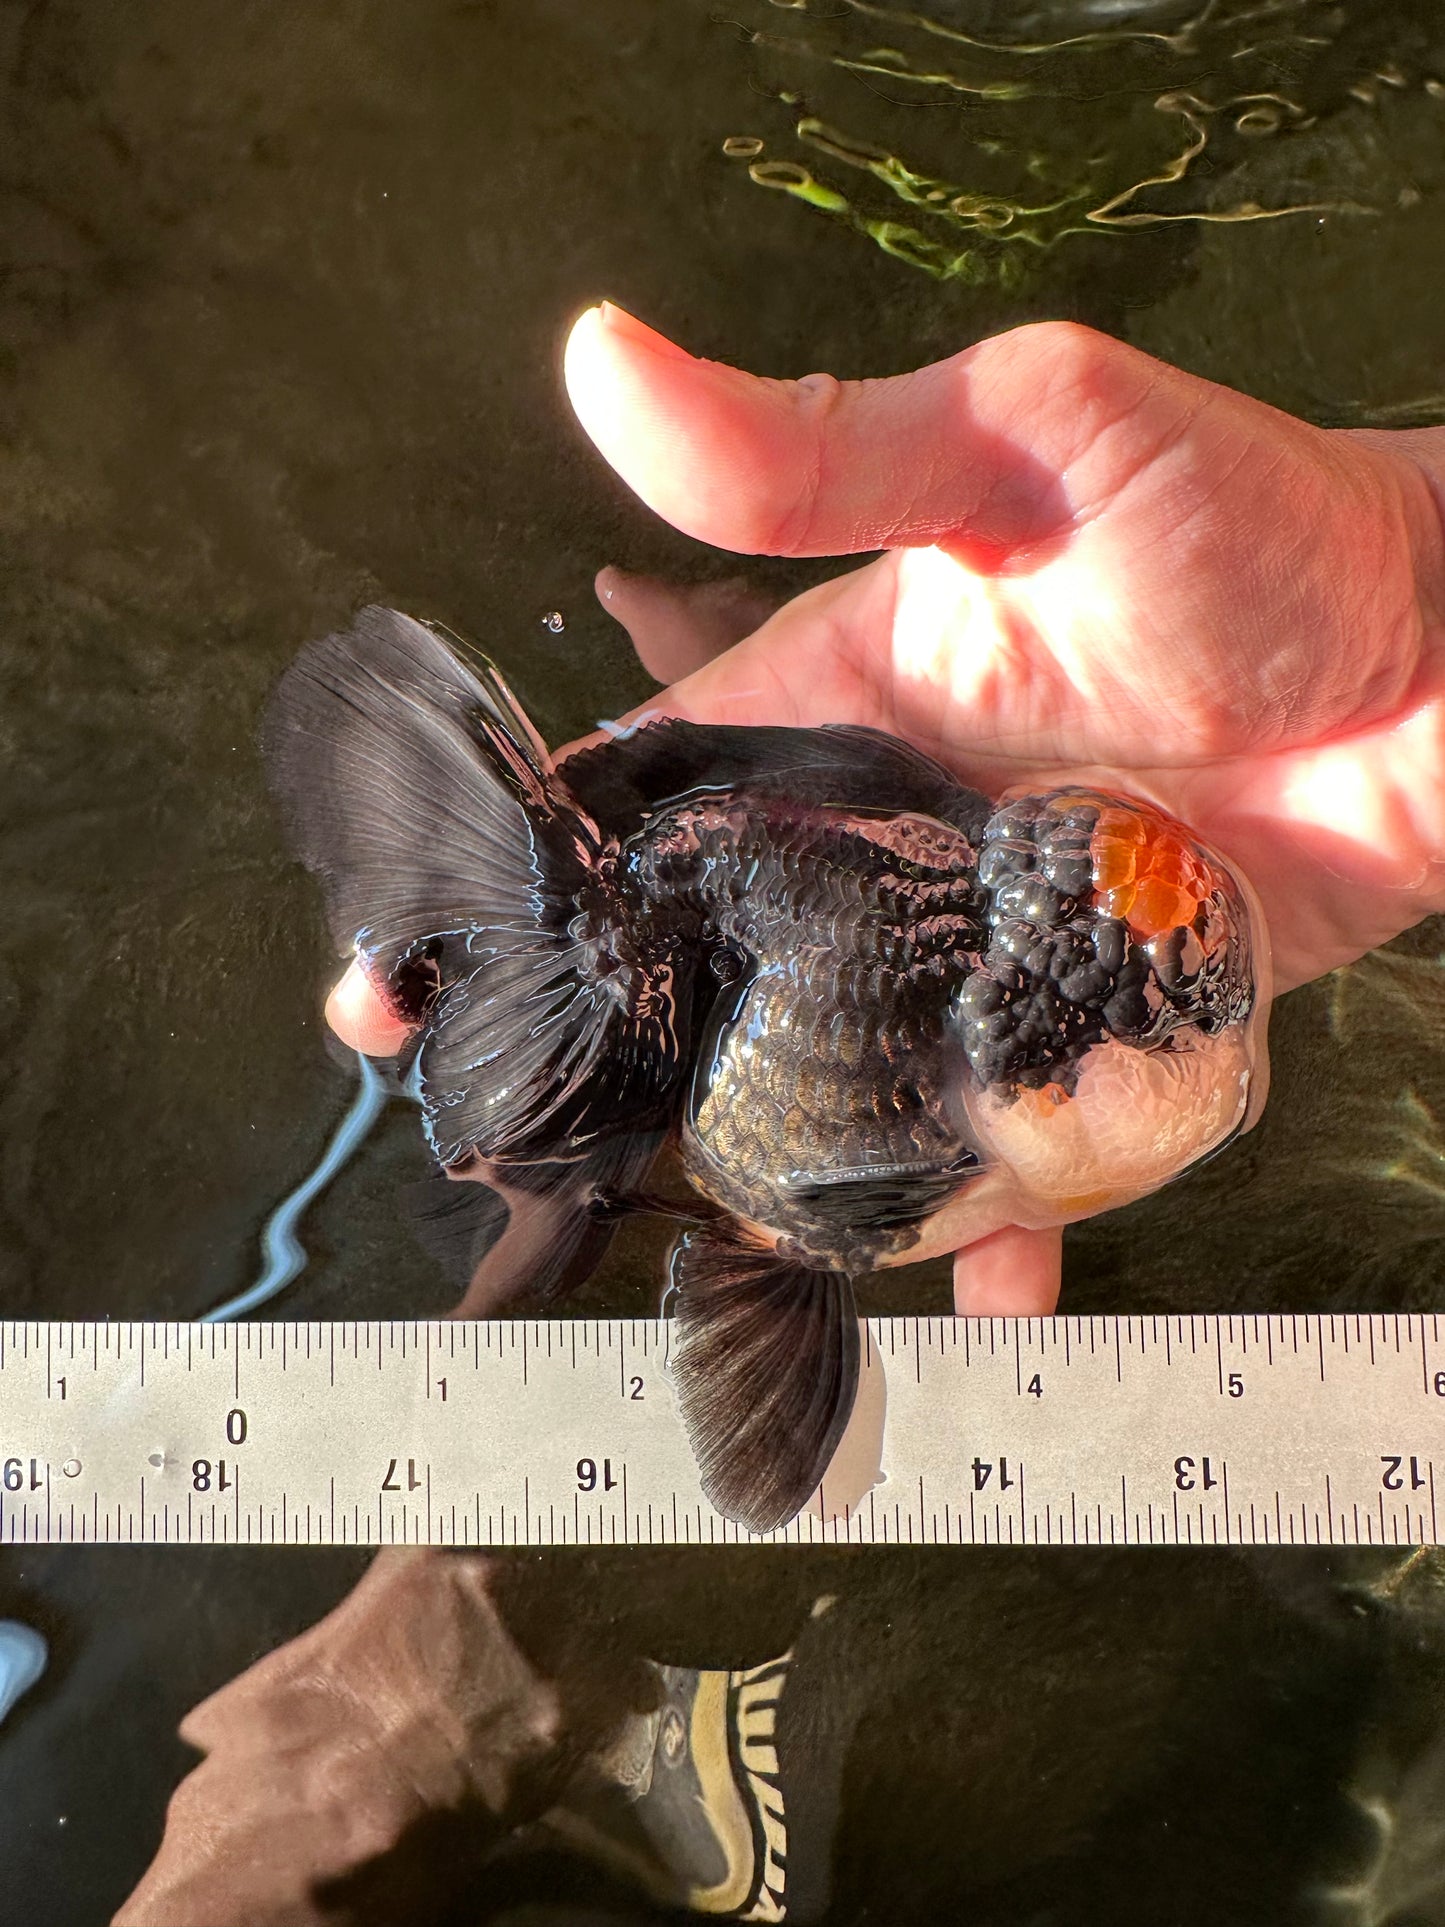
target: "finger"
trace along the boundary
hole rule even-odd
[[[658,682],[670,683],[697,671],[763,624],[777,607],[776,601],[756,591],[742,577],[694,585],[676,585],[609,566],[600,571],[594,587],[603,607],[624,627],[643,666]]]
[[[823,373],[792,382],[760,378],[719,363],[696,359],[610,303],[581,316],[566,345],[565,375],[574,410],[601,452],[648,505],[687,533],[716,546],[751,553],[818,555],[943,543],[983,569],[1014,564],[1055,538],[1079,510],[1123,483],[1139,449],[1107,431],[1149,399],[1151,432],[1163,438],[1218,391],[1091,330],[1065,323],[1043,323],[1010,331],[917,372],[879,380],[841,382]],[[1088,474],[1070,474],[1075,461],[1092,450]]]
[[[1008,1225],[954,1254],[954,1307],[959,1316],[1046,1316],[1054,1313],[1061,1289],[1062,1233],[1060,1228],[1038,1231]]]
[[[906,739],[946,764],[962,780],[992,795],[1024,776],[1040,775],[1060,758],[1056,731],[1040,726],[1029,712],[1040,678],[1029,680],[1021,716],[1008,713],[1008,691],[1025,688],[1025,678],[1011,674],[1014,660],[1005,625],[990,625],[980,613],[949,656],[942,641],[903,660],[900,650],[886,641],[898,617],[901,564],[926,560],[928,551],[906,557],[888,555],[816,586],[791,600],[754,633],[619,720],[628,725],[668,715],[699,723],[812,727],[840,723],[862,724]],[[928,623],[920,617],[914,632],[927,638]]]
[[[411,1027],[393,1016],[357,960],[353,961],[328,998],[325,1008],[326,1020],[338,1037],[352,1049],[366,1056],[384,1058],[397,1055],[411,1034]]]
[[[897,598],[893,558],[883,558],[817,585],[793,598],[752,633],[673,684],[643,708],[646,714],[665,713],[700,722],[813,726],[830,722],[859,722],[885,728],[893,726],[894,675],[880,666],[867,638],[888,632]]]
[[[595,748],[622,728],[671,717],[694,722],[776,725],[853,721],[900,729],[891,707],[860,667],[852,640],[858,627],[870,620],[875,604],[888,603],[889,594],[869,591],[866,580],[883,565],[875,562],[819,585],[789,600],[757,629],[637,707],[553,751],[558,764],[582,750]],[[603,570],[598,584],[612,572]]]
[[[1021,764],[1032,775],[1054,760],[1052,747],[1036,729],[1014,727],[1007,735],[999,726],[989,684],[1007,680],[1008,651],[980,633],[969,644],[969,673],[975,700],[965,707],[970,728],[965,738],[953,724],[960,705],[952,686],[959,678],[946,661],[923,657],[904,669],[874,640],[889,633],[899,601],[898,557],[886,556],[820,584],[790,600],[753,633],[616,720],[626,727],[670,716],[697,723],[810,727],[846,722],[866,725],[907,739],[949,765],[961,779],[991,793],[1019,779]],[[558,750],[558,761],[604,741],[607,726]]]

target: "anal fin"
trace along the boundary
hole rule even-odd
[[[820,1483],[851,1416],[859,1378],[860,1338],[851,1280],[844,1273],[814,1270],[769,1250],[725,1239],[708,1230],[689,1233],[674,1250],[671,1376],[707,1498],[726,1516],[753,1533],[770,1532],[794,1518]]]

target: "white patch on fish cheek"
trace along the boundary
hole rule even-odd
[[[1248,1116],[1253,1059],[1247,1027],[1235,1025],[1211,1039],[1196,1032],[1176,1033],[1171,1048],[1148,1050],[1112,1041],[1093,1047],[1084,1060],[1074,1095],[1052,1108],[1032,1093],[1020,1093],[1011,1101],[986,1092],[975,1097],[970,1107],[974,1128],[997,1157],[1011,1169],[1036,1211],[1052,1211],[1054,1223],[1090,1215],[1152,1192],[1224,1142]]]

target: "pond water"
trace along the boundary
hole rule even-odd
[[[251,1282],[268,1213],[314,1164],[354,1093],[353,1068],[319,1021],[332,964],[314,888],[285,852],[255,749],[260,703],[298,644],[374,600],[440,619],[495,655],[550,742],[618,713],[651,687],[590,588],[604,562],[694,583],[739,570],[662,525],[625,492],[573,422],[560,384],[561,341],[580,309],[607,294],[700,352],[775,375],[895,373],[1024,319],[1071,316],[1323,424],[1407,426],[1445,420],[1445,24],[1426,1],[1241,0],[1204,6],[929,0],[923,12],[856,1],[429,0],[231,7],[145,0],[124,8],[35,0],[2,13],[0,443],[0,1316],[194,1318]],[[817,1591],[865,1598],[848,1666],[869,1688],[845,1770],[834,1918],[1000,1922],[1445,1922],[1437,1847],[1445,1782],[1445,1591],[1435,1569],[1368,1557],[862,1555],[805,1571],[754,1556],[531,1560],[539,1611],[646,1612],[650,1650],[683,1663],[753,1664]],[[1166,1194],[1069,1235],[1064,1310],[1433,1308],[1445,1283],[1445,929],[1437,922],[1279,1006],[1272,1104],[1258,1132]],[[175,1736],[187,1708],[342,1598],[366,1562],[341,1552],[49,1551],[0,1555],[0,1614],[44,1633],[50,1666],[0,1728],[0,1923],[105,1922],[155,1853],[168,1796],[194,1757]],[[398,1211],[398,1187],[426,1170],[414,1112],[399,1104],[303,1223],[310,1264],[280,1306],[287,1317],[433,1315],[452,1297]],[[585,1311],[653,1311],[664,1234],[635,1231],[576,1301]],[[837,566],[756,561],[749,580],[780,597]],[[535,1891],[517,1874],[455,1919],[496,1918]],[[937,1267],[911,1280],[908,1309],[943,1310],[948,1279]]]

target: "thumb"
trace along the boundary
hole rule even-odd
[[[944,545],[977,567],[1014,565],[1064,531],[1081,508],[1094,507],[1128,459],[1127,447],[1076,477],[1073,466],[1148,401],[1164,400],[1166,415],[1187,419],[1210,388],[1086,327],[1046,322],[1015,329],[911,374],[847,383],[821,373],[795,381],[767,379],[693,356],[608,302],[579,317],[566,344],[565,378],[574,410],[603,455],[648,505],[681,530],[712,545],[741,552],[801,555],[857,553],[882,547]]]

